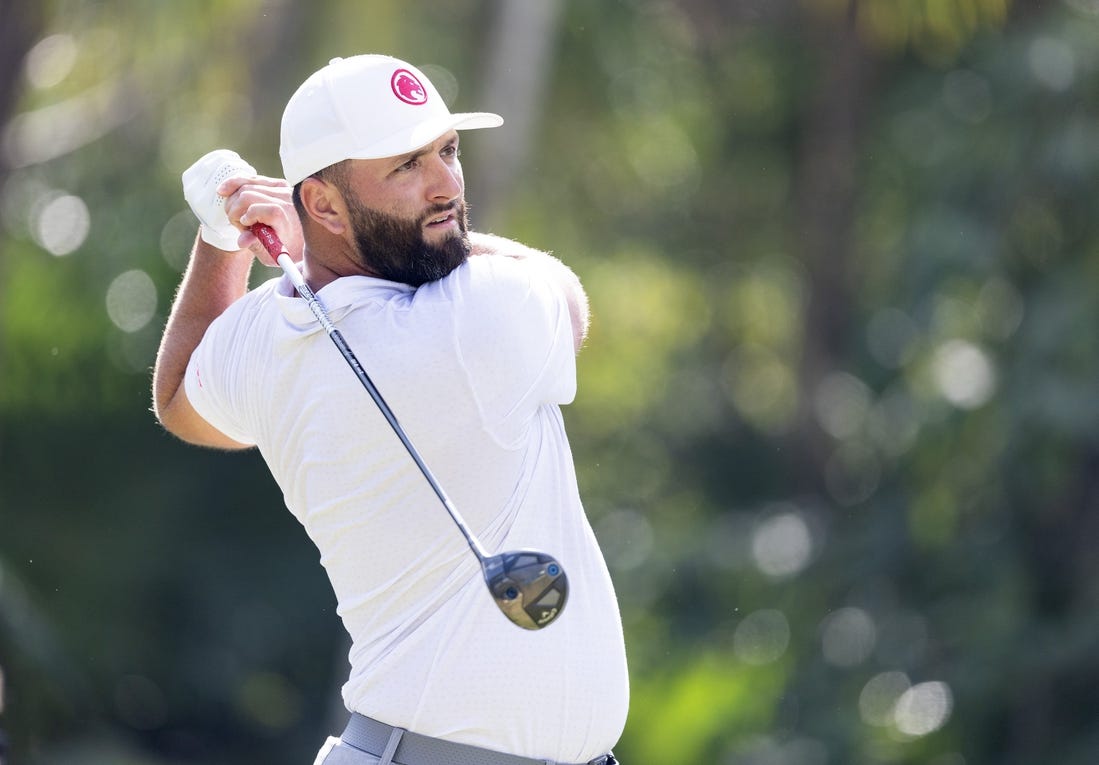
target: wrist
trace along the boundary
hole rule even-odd
[[[235,252],[241,249],[238,244],[240,232],[234,228],[215,228],[204,224],[200,224],[199,233],[201,240],[220,250],[228,252]]]
[[[255,257],[250,249],[238,249],[226,250],[208,242],[200,234],[196,238],[190,261],[189,270],[197,271],[217,280],[226,279],[230,281],[248,280]]]

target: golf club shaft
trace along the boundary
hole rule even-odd
[[[329,317],[325,309],[292,260],[272,228],[263,224],[255,224],[251,229],[291,281],[300,296],[306,300],[312,312],[353,371],[360,382],[370,395],[389,424],[442,504],[465,538],[470,548],[483,565],[489,556],[478,539],[470,529],[423,460],[377,388],[339,331]]]

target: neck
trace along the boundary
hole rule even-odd
[[[303,276],[310,287],[315,292],[339,278],[354,275],[377,276],[363,265],[355,253],[342,239],[315,245],[311,248],[307,242],[303,248],[302,270]]]

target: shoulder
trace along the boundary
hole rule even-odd
[[[523,267],[520,261],[501,255],[485,254],[471,257],[442,280],[426,284],[418,290],[417,300],[430,296],[452,303],[456,306],[471,302],[497,305],[523,299],[536,286],[532,281],[530,271]]]

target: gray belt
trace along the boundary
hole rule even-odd
[[[407,731],[353,712],[341,739],[345,744],[380,758],[387,763],[386,757],[395,765],[567,765],[547,760],[537,760],[447,741]],[[612,754],[607,754],[583,765],[618,765]]]

